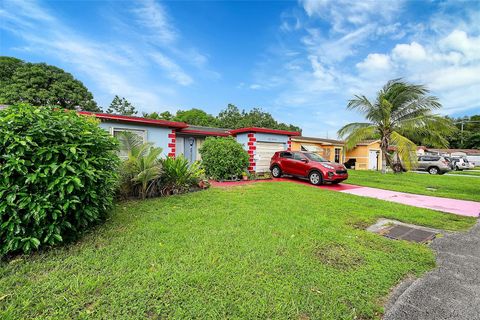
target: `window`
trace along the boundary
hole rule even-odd
[[[299,153],[294,153],[293,156],[294,159],[297,160],[301,160],[305,159],[305,156],[303,154]]]
[[[341,149],[339,148],[335,148],[334,161],[334,162],[339,163],[340,163],[340,155]]]
[[[145,130],[136,129],[116,128],[112,128],[112,135],[118,139],[120,143],[120,147],[119,156],[121,158],[126,158],[133,144],[142,144],[146,142],[147,131]]]
[[[291,158],[293,157],[291,152],[281,152],[280,155],[281,158]]]

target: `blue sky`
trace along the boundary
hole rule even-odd
[[[2,0],[0,10],[0,55],[14,56],[32,62],[44,62],[61,67],[83,82],[92,92],[100,106],[107,107],[115,94],[125,97],[144,112],[199,108],[215,115],[230,102],[242,108],[261,107],[279,120],[301,126],[307,136],[335,137],[337,129],[346,123],[362,119],[358,114],[345,110],[346,102],[355,94],[365,94],[370,97],[389,79],[401,77],[413,82],[426,84],[444,105],[442,113],[456,116],[480,113],[480,1],[362,1],[343,0],[331,1],[317,0],[285,1],[205,1],[18,1]]]

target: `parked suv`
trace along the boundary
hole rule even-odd
[[[273,177],[278,178],[285,174],[309,179],[310,183],[317,185],[323,184],[325,182],[338,183],[347,179],[348,175],[347,171],[344,165],[336,163],[329,162],[317,154],[314,153],[302,152],[281,151],[275,153],[271,159],[270,165],[270,169]]]
[[[461,171],[467,169],[473,169],[474,167],[474,165],[470,163],[469,162],[467,158],[463,157],[454,157],[456,158],[452,158],[454,164],[454,168],[452,169]]]
[[[416,169],[422,171],[426,171],[431,174],[443,174],[451,170],[451,166],[450,162],[445,159],[444,157],[440,156],[433,156],[428,155],[424,156],[418,156],[418,163]]]

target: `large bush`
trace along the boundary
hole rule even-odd
[[[53,245],[77,237],[81,231],[103,219],[112,204],[116,187],[118,158],[117,153],[117,141],[99,126],[96,119],[79,115],[75,112],[56,109],[52,107],[34,107],[23,104],[9,107],[0,111],[0,256],[13,252],[27,252],[40,247]]]
[[[200,149],[203,164],[207,176],[211,177],[217,180],[228,179],[240,176],[247,168],[249,164],[249,155],[235,139],[231,137],[222,138],[208,137]]]
[[[190,165],[188,161],[184,156],[180,156],[176,158],[168,157],[162,160],[163,171],[158,183],[158,187],[161,191],[162,196],[163,195],[179,194],[188,192],[193,187],[198,187],[198,185],[204,176],[204,171],[200,166],[200,162],[195,162]]]

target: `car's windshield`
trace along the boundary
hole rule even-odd
[[[309,160],[317,162],[329,162],[317,154],[313,153],[304,153],[304,154]]]

